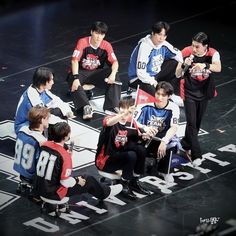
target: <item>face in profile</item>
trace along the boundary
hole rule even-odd
[[[46,118],[42,118],[42,120],[43,128],[46,129],[48,128],[49,124],[50,112]]]
[[[159,33],[152,33],[151,39],[154,45],[157,46],[165,41],[167,36],[166,35],[165,29],[161,29],[163,30]]]
[[[52,87],[54,83],[54,79],[52,74],[50,80],[46,82],[45,89],[50,90],[51,90]]]
[[[203,56],[207,50],[208,45],[204,45],[201,43],[194,41],[192,41],[192,46],[193,54],[197,56]]]

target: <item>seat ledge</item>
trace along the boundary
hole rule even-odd
[[[64,197],[63,199],[59,200],[54,200],[50,199],[40,196],[40,197],[44,202],[52,204],[64,204],[68,202],[69,201],[69,197]]]

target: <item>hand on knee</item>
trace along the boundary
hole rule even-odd
[[[78,87],[81,86],[79,79],[75,79],[73,82],[71,89],[71,92],[75,92],[74,91],[78,90]]]

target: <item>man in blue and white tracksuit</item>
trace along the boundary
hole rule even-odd
[[[155,87],[159,81],[166,81],[170,82],[173,86],[177,95],[179,92],[179,79],[176,78],[175,74],[175,70],[178,63],[183,61],[182,57],[181,52],[166,41],[167,34],[169,30],[169,25],[165,22],[156,22],[152,27],[152,33],[141,39],[138,44],[135,48],[131,56],[128,70],[129,82],[131,88],[137,88],[138,84],[140,88],[155,97]]]
[[[29,124],[28,115],[29,110],[34,106],[39,105],[43,107],[47,107],[50,111],[51,115],[50,117],[49,124],[54,124],[60,122],[64,119],[73,117],[73,113],[68,103],[63,102],[59,97],[50,92],[51,88],[54,83],[54,74],[51,69],[45,67],[41,67],[36,70],[34,74],[32,84],[28,88],[22,95],[18,103],[15,118],[15,133],[18,134],[20,128]]]

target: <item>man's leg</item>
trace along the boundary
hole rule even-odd
[[[81,86],[79,86],[77,90],[71,92],[72,101],[73,101],[75,108],[77,112],[80,112],[81,108],[83,108],[83,119],[91,119],[92,117],[92,109],[89,103],[88,97],[87,96],[82,86]],[[67,81],[71,90],[72,85],[74,80],[74,78],[72,74],[69,74],[67,78]],[[80,80],[81,85],[84,79],[84,76],[82,75],[77,78]]]
[[[90,84],[95,86],[95,87],[105,91],[105,99],[103,107],[104,110],[110,110],[114,108],[119,106],[119,104],[121,93],[121,85],[113,84],[107,84],[107,82],[105,82],[105,79],[109,76],[111,72],[111,68],[107,67],[109,68],[98,69],[94,71],[91,72],[83,71],[80,73],[87,74],[87,76],[86,80],[83,81],[83,84]],[[120,76],[116,75],[116,81],[120,82],[119,77]]]
[[[131,180],[135,177],[133,175],[135,163],[136,163],[137,159],[136,153],[133,151],[125,151],[123,152],[119,152],[112,156],[108,158],[105,165],[103,169],[103,171],[108,172],[113,172],[117,170],[122,170],[122,177],[121,182],[123,186],[123,194],[127,197],[131,199],[135,199],[137,198],[135,194],[131,191],[130,184]]]
[[[132,83],[130,83],[130,87],[132,88],[137,89],[137,85],[139,85],[139,88],[153,96],[155,96],[155,87],[149,84],[145,83],[144,83],[140,80],[138,79]]]
[[[191,99],[187,98],[184,103],[185,105],[185,109],[186,121],[187,121],[184,140],[188,145],[189,143],[191,151],[191,155],[192,161],[193,161],[198,158],[202,158],[200,146],[198,139],[198,131],[199,131],[197,127],[197,113],[198,101],[195,101]]]
[[[180,95],[180,78],[177,78],[175,75],[176,68],[178,63],[177,61],[173,59],[169,59],[169,60],[164,61],[161,68],[161,71],[157,74],[156,79],[158,82],[162,81],[166,81],[170,83],[173,87],[174,89],[174,93],[171,97],[171,100],[178,105],[178,106],[183,107],[183,101],[179,95]]]
[[[84,193],[88,193],[101,200],[102,200],[110,196],[113,196],[117,194],[122,191],[122,186],[119,184],[111,186],[108,186],[100,183],[92,176],[87,176],[85,177],[86,181],[84,186],[80,186],[79,184],[74,185],[72,188],[69,188],[67,195],[68,196],[78,195]]]
[[[156,78],[158,82],[162,81],[166,81],[170,83],[171,83],[174,88],[175,94],[178,94],[179,96],[179,79],[176,78],[175,73],[178,62],[176,60],[172,59],[168,60],[165,60],[162,65],[161,67],[161,71],[157,74]]]

